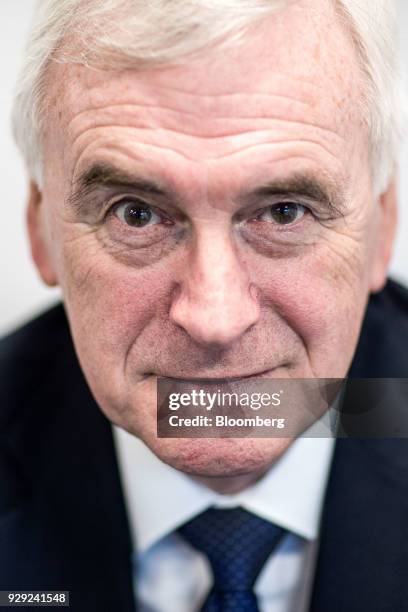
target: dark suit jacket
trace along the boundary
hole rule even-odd
[[[75,356],[63,308],[59,305],[0,342],[0,590],[71,590],[71,610],[78,612],[131,612],[135,610],[130,563],[131,547],[129,530],[110,426],[90,394]],[[313,589],[311,612],[371,612],[400,611],[408,609],[408,443],[404,440],[366,440],[342,439],[337,442],[326,495],[321,530],[321,542]],[[408,377],[408,291],[390,281],[385,290],[371,299],[351,372],[354,377]]]

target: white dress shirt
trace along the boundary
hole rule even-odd
[[[220,495],[160,461],[140,440],[117,427],[113,427],[121,477],[134,547],[134,577],[135,597],[142,612],[193,612],[199,609],[211,587],[211,572],[208,561],[181,538],[174,530],[211,506],[224,507],[241,507],[288,530],[278,547],[267,561],[254,586],[261,612],[301,612],[307,608],[317,551],[320,513],[335,440],[328,438],[301,438],[295,441],[276,464],[258,483],[235,495]]]

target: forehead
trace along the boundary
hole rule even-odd
[[[359,103],[362,96],[360,66],[351,36],[336,14],[331,0],[303,0],[290,3],[287,8],[269,16],[249,28],[238,44],[206,50],[184,61],[178,66],[140,71],[101,71],[74,65],[55,65],[52,69],[50,82],[52,108],[58,111],[57,126],[61,129],[57,140],[65,139],[68,147],[73,146],[80,137],[96,127],[133,127],[138,130],[157,128],[171,132],[174,144],[189,137],[200,140],[196,157],[205,149],[207,156],[211,147],[215,156],[230,153],[229,137],[248,135],[249,140],[257,130],[272,129],[279,130],[281,121],[285,129],[295,132],[299,124],[320,134],[322,140],[345,139],[360,122]],[[196,142],[189,144],[189,153],[194,159]]]

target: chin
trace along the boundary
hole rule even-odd
[[[182,439],[157,438],[148,440],[144,440],[154,454],[167,464],[189,475],[203,477],[232,477],[264,472],[272,466],[281,456],[294,440],[290,438],[210,438]]]
[[[99,398],[99,404],[109,420],[138,438],[145,443],[148,447],[161,461],[178,470],[193,476],[210,478],[248,475],[266,472],[283,454],[295,439],[282,437],[260,438],[162,438],[157,436],[156,403],[156,388],[150,378],[143,382],[143,392],[137,398],[133,397],[134,402],[124,402],[125,408],[119,411],[115,402],[101,401],[108,398]]]

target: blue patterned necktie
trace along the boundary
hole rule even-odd
[[[224,509],[210,508],[179,528],[179,532],[193,547],[207,556],[213,573],[213,586],[200,612],[258,612],[259,610],[253,588],[255,582],[264,564],[279,542],[285,530],[240,508]]]

